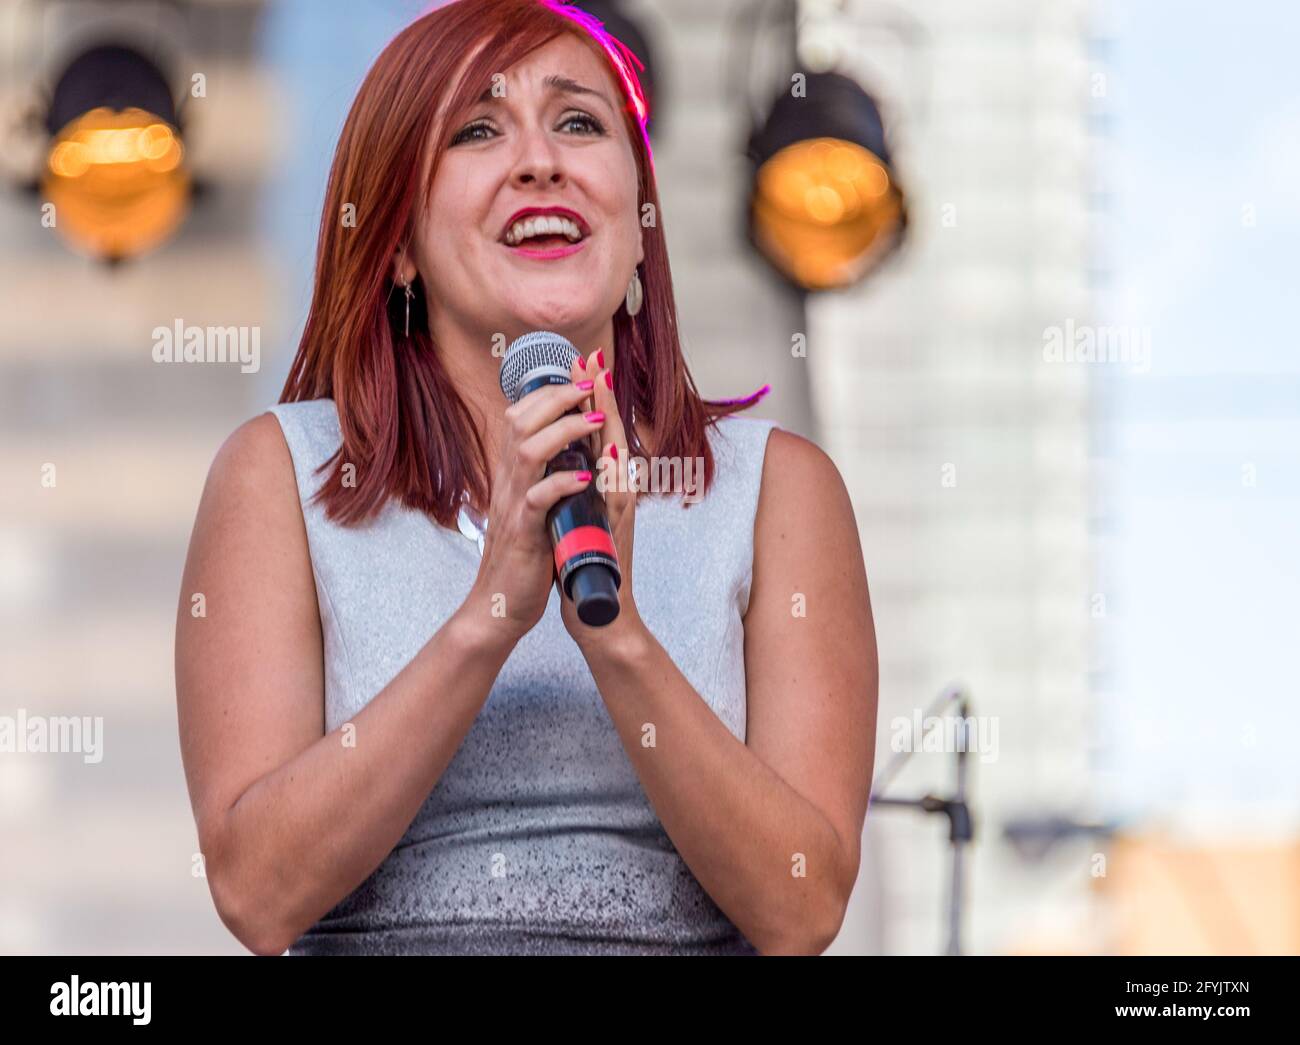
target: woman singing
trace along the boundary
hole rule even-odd
[[[279,404],[236,430],[219,451],[204,489],[185,569],[177,633],[177,688],[183,757],[209,886],[221,920],[255,954],[431,953],[452,954],[820,954],[837,935],[856,877],[874,753],[877,687],[876,643],[862,554],[850,501],[836,467],[814,444],[738,412],[753,401],[703,401],[684,363],[640,85],[626,51],[589,18],[552,0],[461,0],[421,17],[392,40],[363,82],[341,134],[326,193],[310,313]],[[589,628],[557,587],[547,510],[596,481],[602,489],[621,573],[617,619]],[[498,385],[504,346],[534,329],[558,332],[581,352],[568,384],[546,386],[509,405]],[[627,471],[654,461],[703,462],[699,493],[648,490]],[[564,447],[585,439],[601,472],[546,469]]]

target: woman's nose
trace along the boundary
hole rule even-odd
[[[562,160],[558,150],[543,131],[534,131],[522,136],[512,181],[519,185],[552,184],[561,184],[565,177]]]

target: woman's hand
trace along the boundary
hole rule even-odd
[[[544,615],[555,576],[554,556],[546,521],[547,513],[558,500],[581,490],[595,480],[594,474],[567,470],[544,474],[549,461],[572,442],[588,437],[601,426],[599,419],[589,421],[585,413],[567,414],[592,394],[592,380],[580,374],[572,384],[543,386],[506,409],[506,433],[493,483],[480,569],[463,609],[491,634],[513,647]]]
[[[608,625],[596,627],[585,625],[578,616],[575,604],[566,595],[561,597],[562,617],[567,630],[588,659],[597,652],[623,652],[630,642],[639,640],[646,634],[633,597],[633,543],[635,524],[636,490],[628,475],[628,441],[612,387],[612,370],[600,367],[603,357],[598,351],[586,361],[586,370],[576,361],[572,373],[574,383],[594,378],[591,408],[604,414],[604,422],[592,435],[591,449],[596,462],[596,488],[603,494],[616,551],[621,579],[619,590],[620,611],[618,617]]]

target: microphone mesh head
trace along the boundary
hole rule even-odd
[[[563,336],[547,331],[534,331],[520,337],[510,344],[503,359],[500,377],[501,389],[511,404],[517,401],[523,388],[541,373],[556,374],[566,381],[570,380],[572,364],[579,354],[575,347]]]

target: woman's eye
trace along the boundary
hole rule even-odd
[[[478,121],[467,126],[457,133],[451,144],[456,145],[467,141],[484,140],[491,135],[487,132],[492,132],[491,126],[483,121]],[[484,132],[482,135],[476,132]]]
[[[579,133],[598,135],[604,133],[604,127],[596,118],[584,113],[574,113],[567,116],[562,120],[561,127],[567,128],[577,124],[581,129]]]

